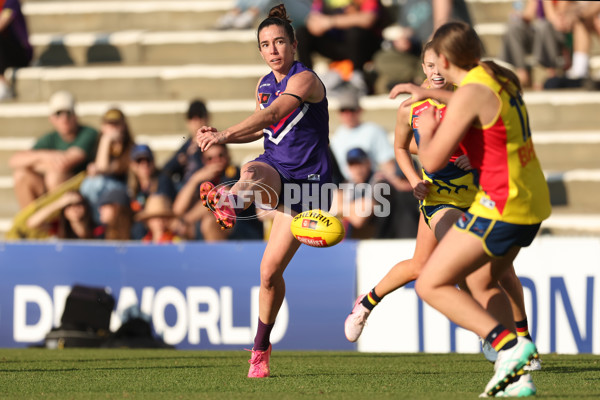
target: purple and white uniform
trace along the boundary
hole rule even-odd
[[[329,138],[329,126],[328,103],[326,97],[318,103],[312,103],[304,102],[276,124],[263,129],[264,137],[264,153],[256,161],[265,161],[274,167],[286,178],[291,180],[320,182],[322,179],[330,176],[330,164],[328,152]],[[281,82],[277,82],[272,72],[264,77],[259,84],[257,96],[261,109],[268,107],[280,94],[285,92],[289,78],[298,73],[305,71],[312,71],[296,60],[289,72]]]
[[[276,124],[263,129],[264,137],[264,152],[255,161],[265,162],[277,170],[281,176],[284,187],[288,183],[316,183],[318,188],[322,184],[331,182],[331,164],[328,150],[329,140],[329,125],[328,102],[325,96],[319,103],[304,102]],[[304,71],[313,71],[299,62],[295,61],[287,75],[278,83],[272,71],[260,81],[257,95],[261,109],[268,107],[278,96],[285,92],[289,78]],[[300,207],[291,206],[293,210],[300,211]],[[311,207],[318,208],[312,203]]]

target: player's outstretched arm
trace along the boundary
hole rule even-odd
[[[420,173],[415,168],[412,157],[410,147],[413,137],[412,129],[409,123],[411,109],[403,104],[398,109],[397,114],[394,139],[394,150],[397,163],[409,182],[413,189],[413,193],[417,199],[422,200],[426,195],[428,191],[427,185],[423,181]]]

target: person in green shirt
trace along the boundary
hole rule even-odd
[[[64,91],[60,91],[53,94],[49,103],[50,114],[49,119],[55,130],[41,137],[35,144],[32,149],[18,152],[13,155],[8,163],[13,171],[14,189],[20,208],[23,208],[42,195],[50,191],[76,174],[85,170],[86,166],[94,157],[94,151],[98,135],[95,129],[79,124],[75,111],[75,99],[71,93]]]

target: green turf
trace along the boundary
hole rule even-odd
[[[180,351],[176,350],[76,349],[53,350],[41,349],[0,349],[0,399],[7,399],[229,399],[388,399],[476,399],[492,374],[492,366],[478,354],[395,354],[336,352],[306,352],[274,351],[271,362],[272,377],[267,379],[246,379],[249,353],[242,351]],[[543,355],[543,371],[533,373],[539,398],[566,399],[600,399],[600,357],[593,355]]]

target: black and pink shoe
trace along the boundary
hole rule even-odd
[[[215,188],[214,184],[208,181],[202,183],[200,186],[200,197],[202,204],[212,212],[222,229],[231,229],[235,225],[236,219],[236,214],[234,208],[227,204],[228,201],[225,187],[221,187]]]

